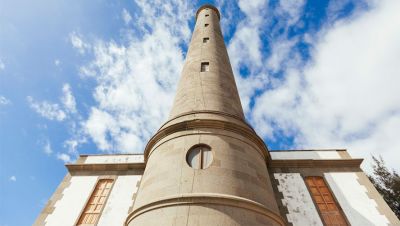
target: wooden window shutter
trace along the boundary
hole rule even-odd
[[[348,225],[338,205],[335,201],[331,192],[330,191],[323,178],[321,177],[311,176],[313,177],[306,177],[306,182],[308,186],[314,201],[315,202],[323,220],[326,226],[348,226]]]
[[[90,197],[78,221],[77,226],[83,226],[96,225],[100,217],[102,211],[105,205],[107,199],[110,193],[114,180],[112,179],[100,179],[97,183],[97,184]]]

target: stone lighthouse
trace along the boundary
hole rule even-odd
[[[169,118],[151,138],[142,154],[115,154],[81,155],[75,163],[67,164],[67,174],[35,221],[34,226],[224,226],[291,225],[295,226],[366,225],[400,225],[399,221],[360,168],[362,159],[352,158],[345,149],[308,150],[269,150],[245,119],[219,22],[221,16],[217,8],[211,5],[203,5],[196,12],[196,22],[173,105]]]
[[[196,12],[196,23],[169,120],[164,124],[149,142],[145,150],[146,169],[142,179],[132,213],[128,217],[128,225],[157,225],[157,222],[164,222],[164,225],[211,225],[283,225],[275,199],[266,164],[268,151],[263,142],[246,122],[219,23],[220,17],[219,11],[214,6],[204,5]]]

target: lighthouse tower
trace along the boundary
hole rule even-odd
[[[221,14],[214,6],[204,5],[196,12],[196,23],[174,102],[169,119],[150,140],[146,147],[144,157],[147,165],[139,187],[132,211],[127,218],[128,226],[153,225],[188,225],[283,225],[275,199],[266,164],[267,148],[245,119],[226,48],[219,24]]]

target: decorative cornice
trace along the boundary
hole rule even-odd
[[[267,166],[270,168],[340,168],[344,167],[355,168],[359,168],[363,160],[364,159],[328,159],[330,160],[322,159],[286,159],[284,160],[269,160]]]
[[[176,123],[159,130],[149,141],[146,146],[144,153],[144,158],[146,163],[150,153],[151,155],[151,150],[157,142],[169,135],[178,132],[191,130],[208,128],[209,129],[220,129],[237,133],[247,138],[251,141],[256,144],[259,149],[258,151],[264,156],[264,159],[267,160],[271,159],[269,154],[268,149],[264,142],[251,128],[243,126],[227,121],[208,119],[195,119]]]
[[[285,225],[283,218],[278,214],[272,211],[263,205],[257,202],[241,197],[221,194],[211,193],[188,193],[164,198],[151,202],[135,209],[129,214],[125,222],[125,226],[126,226],[136,217],[142,214],[152,210],[160,208],[169,206],[186,205],[194,205],[209,204],[229,206],[245,209],[261,214],[271,219],[280,225]]]
[[[205,114],[212,114],[230,117],[231,118],[233,118],[245,124],[251,128],[254,132],[254,130],[251,125],[247,122],[246,123],[245,119],[236,115],[230,114],[225,112],[212,110],[198,110],[194,111],[191,111],[182,113],[177,115],[172,118],[168,119],[160,128],[162,128],[167,124],[181,117],[192,115]]]
[[[65,165],[69,172],[84,171],[125,171],[130,170],[145,169],[145,163],[101,163],[99,164],[67,164]]]
[[[347,149],[343,148],[337,148],[339,149],[331,148],[329,149],[291,149],[287,150],[283,149],[268,150],[271,152],[308,152],[313,151],[311,152],[320,151],[326,152],[331,151],[347,151]]]
[[[129,156],[139,156],[144,154],[134,153],[114,153],[110,154],[104,153],[106,154],[102,153],[103,154],[96,153],[98,154],[81,154],[78,156],[83,157],[91,157],[95,156],[93,157],[100,156],[126,156],[124,155]]]

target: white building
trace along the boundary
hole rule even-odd
[[[222,225],[294,225],[298,226],[317,225],[353,225],[357,226],[380,225],[400,225],[399,221],[360,168],[362,159],[354,159],[344,150],[298,150],[270,151],[250,125],[246,123],[219,23],[220,15],[215,7],[205,4],[196,13],[196,24],[172,110],[169,119],[149,141],[142,155],[81,155],[75,164],[66,164],[68,173],[63,180],[34,224],[44,226],[60,226],[89,225],[105,226],[124,225],[134,226],[149,225],[197,225],[201,226]]]

